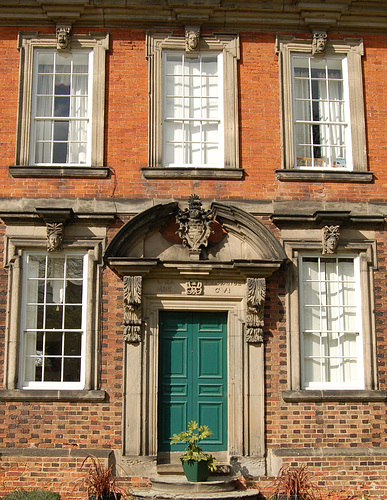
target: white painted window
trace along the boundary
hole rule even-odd
[[[213,168],[224,167],[223,126],[223,88],[222,53],[206,52],[195,58],[187,57],[184,52],[176,51],[163,51],[163,165],[167,167],[196,167]]]
[[[310,256],[301,256],[300,261],[300,289],[302,381],[303,388],[364,389],[362,338],[361,302],[359,276],[359,258],[351,256],[334,256],[330,257]]]
[[[20,379],[22,388],[49,389],[82,389],[84,385],[85,340],[86,316],[85,306],[86,302],[86,291],[87,255],[77,253],[59,253],[29,252],[24,254],[23,273],[23,295],[21,321],[21,356]]]
[[[292,54],[293,113],[295,168],[342,169],[352,170],[351,139],[350,134],[347,60],[346,56],[333,55],[324,57],[315,57],[310,54]]]
[[[32,93],[30,158],[33,165],[91,165],[91,145],[92,87],[92,50],[74,50],[70,52],[60,52],[53,49],[35,49]]]

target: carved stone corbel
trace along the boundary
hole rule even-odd
[[[57,50],[60,51],[70,50],[71,48],[71,38],[72,28],[71,24],[57,24],[56,26],[57,46]]]
[[[200,26],[185,26],[185,49],[187,55],[191,55],[197,56],[199,52],[200,42]]]
[[[124,276],[123,279],[124,290],[123,288],[124,300],[124,329],[123,336],[125,341],[131,343],[137,343],[141,341],[142,315],[142,310],[141,306],[142,302],[142,276]]]
[[[324,54],[325,52],[328,39],[328,34],[324,31],[315,31],[314,33],[313,31],[312,46],[312,53],[313,55],[318,54]]]
[[[47,222],[46,226],[47,236],[47,252],[61,251],[63,248],[63,234],[64,224],[60,223],[52,222],[54,223]]]
[[[324,226],[322,233],[322,255],[329,254],[334,254],[338,246],[340,235],[340,225],[333,225],[331,226]]]
[[[247,285],[247,303],[246,326],[246,341],[249,343],[262,343],[264,339],[263,337],[264,315],[264,309],[266,294],[266,283],[264,278],[247,278],[246,287]]]

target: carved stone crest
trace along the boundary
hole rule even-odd
[[[325,53],[328,37],[326,32],[322,31],[317,31],[313,33],[312,46],[312,53],[313,55],[318,54],[323,54]]]
[[[124,276],[123,280],[124,290],[123,289],[124,297],[124,332],[123,334],[125,342],[136,343],[141,341],[142,311],[141,309],[142,295],[142,276]]]
[[[331,226],[326,226],[323,228],[322,241],[322,254],[334,254],[338,246],[340,234],[340,225],[333,225]]]
[[[195,260],[199,260],[202,246],[207,246],[209,237],[212,232],[210,225],[214,217],[211,210],[206,211],[202,208],[202,204],[199,197],[196,195],[191,195],[189,199],[189,208],[184,210],[179,210],[175,220],[179,225],[179,229],[175,232],[182,240],[183,246],[188,246],[190,258]]]
[[[70,50],[71,35],[72,29],[71,25],[66,24],[64,25],[57,25],[56,27],[57,45],[57,50],[61,51],[66,50]]]
[[[187,294],[190,295],[202,295],[203,293],[203,283],[200,281],[190,281],[186,283],[187,289]]]
[[[58,223],[55,222],[46,224],[47,238],[47,252],[61,251],[63,247],[63,227],[64,227],[63,223]]]
[[[200,27],[198,26],[186,26],[185,29],[185,47],[186,53],[192,53],[196,54],[199,52],[200,36]]]
[[[246,341],[250,343],[263,343],[264,312],[264,307],[266,295],[266,284],[264,278],[247,278],[247,304],[246,327]]]

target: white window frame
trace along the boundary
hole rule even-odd
[[[86,161],[83,163],[70,163],[70,161],[61,163],[55,162],[50,162],[46,163],[37,161],[35,156],[36,146],[36,123],[38,119],[36,116],[37,92],[37,83],[38,79],[37,75],[38,69],[38,58],[35,56],[45,51],[50,53],[54,53],[55,49],[42,49],[34,48],[34,55],[33,82],[32,91],[31,124],[30,157],[32,165],[48,165],[55,166],[59,165],[74,166],[91,166],[91,142],[92,122],[91,118],[92,114],[92,99],[93,51],[87,49],[72,51],[72,53],[77,52],[83,52],[88,53],[88,86],[87,105],[88,113],[86,117],[82,117],[81,120],[87,123],[87,144]],[[46,122],[50,120],[54,123],[59,121],[63,121],[62,117],[49,116],[44,118]],[[68,116],[66,121],[74,121],[76,118]],[[70,138],[67,142],[69,149],[70,147]],[[54,140],[52,137],[51,143],[53,146]]]
[[[344,253],[323,256],[318,254],[308,253],[302,253],[299,257],[299,286],[300,308],[300,336],[301,358],[301,388],[304,389],[364,389],[364,375],[363,350],[362,317],[360,304],[362,303],[360,281],[360,269],[359,256],[352,254],[342,254]],[[305,331],[304,320],[304,304],[303,289],[304,291],[303,261],[308,258],[317,258],[319,263],[323,260],[332,259],[336,260],[341,259],[352,259],[354,267],[354,279],[356,286],[355,298],[356,314],[356,325],[358,325],[358,330],[356,340],[357,380],[345,382],[312,381],[307,382],[305,378],[305,344],[304,335]],[[319,281],[321,284],[321,275],[319,275]]]
[[[35,32],[20,32],[18,38],[18,47],[20,51],[20,72],[18,129],[16,155],[15,161],[16,167],[39,166],[33,165],[33,159],[30,154],[32,146],[31,142],[33,137],[31,123],[33,101],[34,59],[35,50],[57,50],[57,41],[55,35],[40,35]],[[71,50],[90,50],[93,54],[92,70],[89,75],[89,81],[92,81],[92,92],[89,97],[92,104],[90,119],[90,153],[88,163],[81,167],[102,167],[104,159],[104,123],[105,101],[105,54],[109,47],[109,35],[105,33],[93,33],[86,35],[71,35]],[[76,165],[65,163],[64,167],[76,169]],[[53,163],[48,166],[53,169],[59,165]]]
[[[345,130],[344,134],[345,138],[345,142],[344,146],[346,150],[345,161],[345,165],[314,165],[313,152],[311,158],[312,166],[307,166],[297,165],[297,148],[296,133],[293,134],[294,141],[293,148],[295,156],[294,159],[294,168],[296,169],[305,170],[317,168],[327,170],[335,170],[352,171],[352,154],[350,112],[348,85],[347,56],[329,55],[323,58],[328,61],[334,59],[340,59],[342,63],[343,81],[343,94],[345,123],[333,122],[329,125],[337,124],[343,126]],[[320,126],[325,124],[325,122],[321,120],[317,122],[310,120],[305,121],[297,120],[294,111],[296,108],[295,83],[294,70],[295,65],[294,61],[300,55],[293,53],[291,58],[292,60],[292,98],[293,130],[295,130],[296,125],[300,123],[309,125],[316,124]],[[313,59],[313,56],[306,54],[301,55],[309,59]],[[309,100],[312,104],[312,95],[310,90]],[[331,144],[330,143],[325,146],[330,149]],[[311,134],[311,139],[313,142],[313,134]],[[308,83],[312,82],[308,77]],[[328,102],[327,106],[330,107]]]
[[[20,340],[19,385],[21,389],[78,390],[83,389],[85,385],[85,362],[86,344],[87,296],[88,291],[87,288],[88,263],[87,252],[78,252],[74,251],[68,252],[61,252],[56,255],[51,253],[34,251],[28,251],[23,253],[23,266],[22,305]],[[27,316],[26,312],[28,283],[28,256],[45,256],[53,259],[58,258],[62,258],[65,256],[82,256],[83,261],[82,314],[82,324],[80,329],[82,332],[80,378],[79,382],[61,382],[27,381],[25,374],[26,369],[25,356],[25,340],[27,331],[26,324],[26,320]],[[33,329],[46,332],[48,329]]]
[[[367,170],[366,136],[361,59],[364,53],[363,43],[362,39],[354,38],[339,40],[328,40],[325,53],[326,57],[340,55],[347,59],[348,85],[349,126],[351,139],[349,146],[352,152],[352,165],[348,164],[345,170],[340,168],[338,174],[361,174],[349,180],[357,180],[368,182],[372,179],[364,175]],[[276,50],[279,56],[282,117],[282,135],[283,145],[282,170],[301,170],[295,168],[294,132],[293,127],[294,120],[293,115],[292,54],[303,54],[310,55],[312,51],[312,43],[310,39],[299,39],[289,36],[280,35],[276,40]],[[306,176],[299,179],[307,181],[307,173],[312,176],[314,171],[321,170],[334,173],[337,169],[333,167],[324,170],[313,167],[306,172],[302,169]],[[288,176],[284,173],[280,180],[286,180]],[[290,180],[296,176],[289,175]],[[313,57],[319,57],[318,53]]]
[[[100,401],[105,398],[105,391],[99,389],[100,379],[100,341],[99,334],[100,330],[101,270],[103,266],[102,254],[105,246],[106,233],[105,220],[100,226],[91,224],[87,229],[77,224],[67,224],[63,244],[63,252],[84,254],[87,261],[87,269],[84,292],[86,296],[85,309],[85,344],[84,373],[82,377],[82,387],[71,389],[63,387],[59,389],[39,388],[22,388],[23,384],[20,375],[21,330],[22,326],[23,273],[24,253],[29,252],[45,253],[47,249],[47,230],[44,224],[31,225],[22,218],[8,221],[5,243],[4,262],[9,271],[6,336],[5,341],[3,388],[0,392],[0,398],[10,399],[37,400],[77,400]]]
[[[224,149],[222,165],[213,171],[228,171],[231,178],[234,174],[230,172],[239,170],[238,104],[238,95],[237,62],[240,58],[239,39],[238,34],[221,34],[216,33],[211,35],[201,34],[200,39],[199,53],[208,51],[222,53],[223,89],[223,110],[224,126],[223,143]],[[157,176],[152,171],[163,171],[162,176],[168,175],[174,169],[163,167],[163,136],[162,132],[163,112],[163,72],[162,55],[164,50],[172,50],[185,51],[185,36],[164,32],[158,33],[148,32],[146,42],[146,53],[149,64],[149,142],[148,167],[145,176],[150,177]],[[186,166],[183,170],[185,175],[189,175],[190,168]],[[198,170],[202,172],[212,169],[204,168]],[[238,174],[235,178],[241,178]]]
[[[184,51],[171,51],[165,50],[162,54],[163,78],[163,166],[167,168],[175,167],[196,168],[224,168],[224,144],[223,140],[224,134],[224,126],[223,105],[224,101],[223,80],[223,62],[222,53],[205,51],[198,55],[198,58],[186,57]],[[196,61],[203,56],[216,56],[217,60],[218,82],[218,119],[204,119],[202,115],[200,118],[194,119],[183,117],[181,119],[177,118],[173,119],[166,116],[167,102],[167,94],[166,61],[167,56],[174,53],[183,56],[183,60],[192,60]],[[196,121],[201,123],[206,122],[218,122],[218,149],[217,158],[218,160],[216,164],[205,164],[204,162],[196,163],[185,163],[184,161],[180,163],[167,163],[165,151],[167,142],[165,130],[169,123],[183,122]],[[181,142],[184,151],[184,138],[183,136]],[[201,143],[203,143],[203,135],[201,135]]]
[[[314,390],[304,390],[301,373],[302,359],[301,355],[300,280],[300,255],[321,255],[321,229],[300,229],[296,230],[287,230],[283,243],[288,259],[286,293],[286,316],[288,375],[287,396],[290,400],[296,400],[299,396],[306,399],[315,397],[324,399],[324,395],[330,389],[341,394],[353,392],[352,388],[347,386],[337,389],[325,387]],[[339,246],[335,255],[340,257],[346,255],[357,256],[359,267],[359,283],[361,296],[360,311],[362,321],[363,379],[361,384],[364,389],[358,389],[357,394],[365,391],[368,395],[378,389],[375,323],[373,314],[374,304],[374,270],[377,265],[376,239],[374,233],[370,230],[368,235],[353,241],[353,231],[349,229],[341,231]]]

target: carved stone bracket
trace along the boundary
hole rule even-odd
[[[247,278],[246,287],[247,285],[247,303],[246,326],[246,341],[249,343],[263,343],[264,308],[266,293],[266,283],[264,278]]]
[[[125,342],[133,343],[137,343],[141,341],[142,313],[142,276],[124,276],[123,279],[124,291],[123,289],[124,297],[124,330],[123,334]]]

